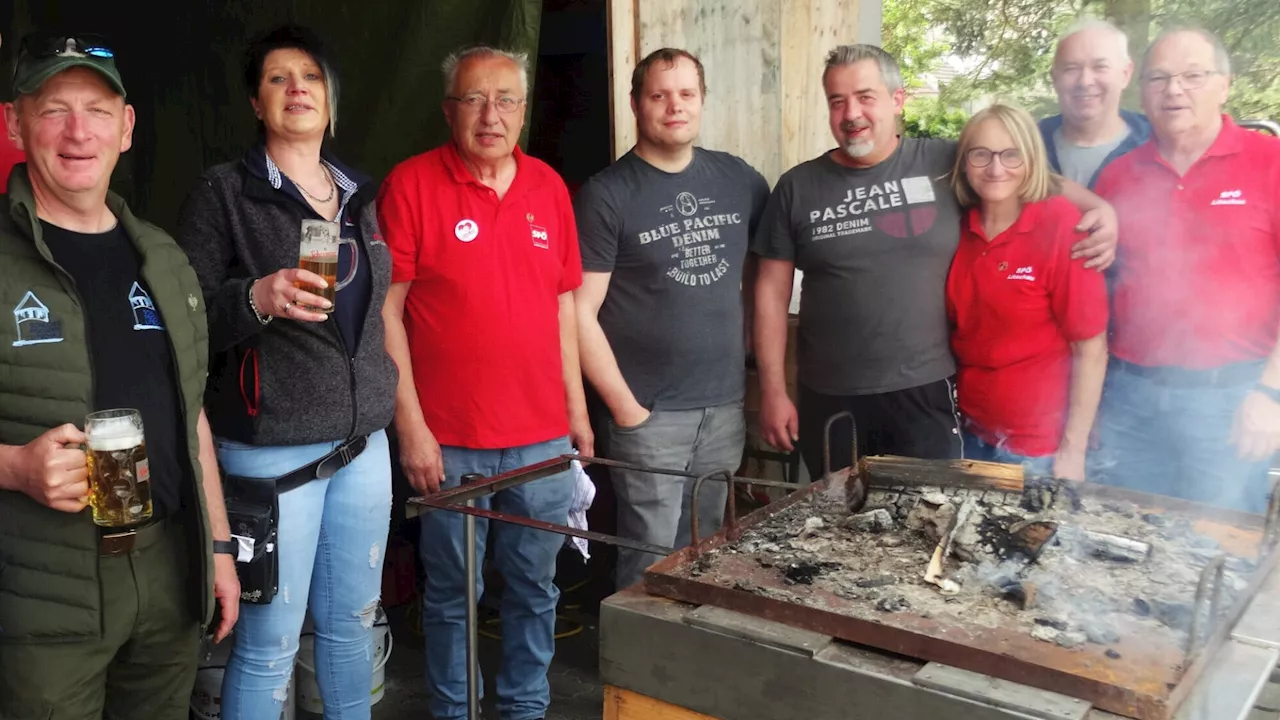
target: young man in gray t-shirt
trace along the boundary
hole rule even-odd
[[[779,179],[751,248],[760,259],[756,288],[754,343],[762,389],[761,437],[772,446],[791,451],[797,441],[812,477],[823,472],[823,428],[829,417],[848,410],[855,418],[859,453],[934,458],[960,457],[963,452],[952,381],[954,371],[944,299],[947,272],[960,238],[960,208],[948,181],[957,156],[953,141],[899,138],[896,125],[904,100],[900,69],[893,57],[875,45],[840,46],[828,56],[823,78],[832,132],[839,147],[792,169]],[[1064,193],[1086,213],[1081,225],[1095,229],[1092,237],[1074,249],[1093,259],[1090,266],[1104,266],[1114,257],[1116,219],[1110,207],[1076,183],[1065,182]],[[803,271],[797,354],[799,410],[787,395],[784,369],[787,312],[795,268]],[[832,470],[848,466],[853,458],[848,425],[837,425],[832,431]]]
[[[721,469],[736,471],[744,446],[745,339],[742,285],[749,241],[770,192],[765,179],[739,157],[695,147],[705,90],[701,63],[686,51],[662,49],[642,60],[632,78],[632,104],[638,123],[638,144],[610,167],[593,177],[574,198],[585,279],[576,294],[581,362],[584,374],[608,407],[611,418],[601,440],[610,458],[650,467],[686,470],[700,474]],[[655,545],[682,547],[689,543],[690,480],[614,468],[611,472],[618,498],[618,534]],[[719,482],[703,484],[699,498],[699,519],[705,535],[720,528],[728,489]],[[634,584],[657,556],[620,547],[616,579],[619,588]]]

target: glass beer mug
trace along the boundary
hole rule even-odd
[[[299,304],[302,309],[314,312],[329,313],[336,304],[336,292],[347,286],[354,279],[359,261],[359,254],[354,240],[341,238],[338,223],[304,218],[301,225],[301,235],[298,268],[312,272],[324,278],[328,286],[322,289],[305,283],[294,283],[295,287],[327,299],[332,305],[328,309]],[[348,275],[341,281],[337,280],[339,249],[344,244],[350,245],[352,262]]]
[[[132,409],[117,409],[91,413],[86,418],[85,429],[90,490],[89,497],[94,522],[99,526],[110,527],[132,526],[150,519],[153,511],[151,495],[149,466],[146,453],[143,422],[139,411]]]

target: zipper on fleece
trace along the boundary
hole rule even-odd
[[[337,343],[341,349],[347,362],[351,410],[351,421],[349,430],[344,441],[353,438],[358,424],[358,413],[357,402],[355,358],[350,354],[336,320],[331,311],[324,324],[331,329],[331,334],[336,337]]]

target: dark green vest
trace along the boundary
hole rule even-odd
[[[23,445],[56,426],[69,422],[81,428],[92,403],[94,379],[85,339],[84,315],[71,278],[55,265],[43,240],[25,167],[19,166],[10,177],[8,203],[0,202],[0,445]],[[87,509],[75,515],[51,510],[19,492],[0,491],[0,643],[75,641],[102,636],[98,571],[98,532]],[[179,388],[156,387],[154,391],[181,393],[190,465],[188,497],[196,498],[198,506],[172,518],[187,528],[193,566],[202,568],[199,586],[191,588],[192,609],[205,625],[212,616],[212,550],[198,455],[197,421],[203,403],[208,357],[206,315],[200,287],[183,251],[164,231],[133,216],[121,198],[111,193],[106,202],[141,255],[141,270],[172,347]]]

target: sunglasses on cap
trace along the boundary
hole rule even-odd
[[[72,34],[37,32],[28,35],[22,39],[13,74],[13,89],[16,95],[35,93],[41,85],[58,73],[76,67],[87,67],[101,73],[115,91],[124,97],[125,90],[118,70],[115,65],[115,53],[110,42],[103,35],[91,34]]]
[[[95,34],[71,34],[40,33],[29,35],[23,39],[20,49],[19,58],[26,56],[33,58],[46,58],[67,55],[84,55],[104,59],[112,59],[115,55],[110,43],[104,36]]]

